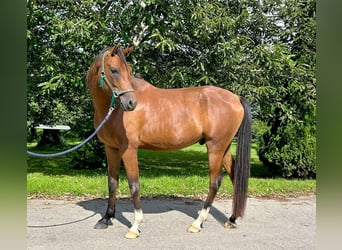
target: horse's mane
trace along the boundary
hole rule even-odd
[[[100,51],[98,56],[101,55],[109,49],[112,47],[109,46],[104,47],[101,51]]]
[[[117,53],[120,58],[127,67],[127,63],[126,58],[123,53],[121,49],[119,47],[117,50]],[[111,48],[110,46],[106,46],[106,47],[102,49],[97,57],[101,56],[102,55]]]

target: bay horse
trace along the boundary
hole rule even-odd
[[[126,58],[132,51],[133,47],[121,49],[116,45],[100,52],[91,65],[87,75],[87,84],[94,108],[94,126],[97,127],[107,114],[109,108],[114,109],[108,121],[99,131],[97,135],[100,141],[104,143],[107,163],[109,197],[106,213],[93,228],[99,229],[107,228],[115,214],[115,208],[116,192],[119,180],[119,171],[122,159],[125,168],[134,207],[134,221],[125,238],[135,238],[139,236],[139,227],[143,220],[143,214],[140,197],[139,171],[137,153],[139,148],[154,150],[176,150],[189,146],[198,142],[206,145],[209,165],[210,178],[208,195],[198,217],[186,230],[193,233],[200,232],[202,224],[208,217],[209,211],[222,180],[222,165],[226,170],[233,184],[232,214],[224,225],[228,227],[235,227],[237,218],[243,216],[247,200],[248,179],[250,172],[251,116],[249,105],[245,99],[227,90],[212,86],[206,86],[175,89],[162,89],[154,86],[142,79],[133,77]],[[232,140],[237,133],[238,137],[236,161],[233,159],[230,148]]]

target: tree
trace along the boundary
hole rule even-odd
[[[256,93],[259,99],[261,119],[266,123],[268,130],[261,136],[258,147],[258,153],[261,160],[277,173],[285,177],[315,177],[316,170],[316,80],[314,75],[315,71],[315,1],[287,1],[285,5],[281,3],[275,12],[278,23],[283,24],[276,34],[279,39],[271,51],[262,49],[257,56],[261,60],[267,75],[261,77],[271,82],[271,86],[264,88],[265,85],[260,86]]]
[[[251,102],[256,126],[254,133],[258,144],[258,152],[260,159],[272,169],[286,177],[302,177],[315,175],[315,108],[316,104],[315,61],[315,1],[275,0],[256,1],[252,0],[209,1],[205,0],[172,0],[102,1],[98,0],[82,1],[28,1],[28,68],[29,104],[28,108],[29,126],[42,122],[50,124],[62,121],[72,127],[79,123],[83,126],[77,129],[78,136],[89,133],[91,127],[92,113],[91,106],[84,84],[85,75],[92,60],[105,45],[110,45],[119,40],[123,45],[134,44],[136,48],[128,60],[132,63],[133,71],[156,86],[167,88],[195,86],[211,84],[225,88],[245,97]]]
[[[28,52],[27,56],[28,62],[28,127],[33,127],[40,123],[48,125],[63,124],[69,125],[73,127],[80,126],[82,120],[89,118],[90,110],[84,107],[92,107],[85,88],[85,76],[87,72],[87,68],[90,63],[90,57],[98,48],[94,43],[91,31],[89,28],[94,22],[92,13],[86,12],[86,7],[84,3],[82,9],[78,8],[78,3],[73,1],[28,1],[28,31],[27,36]],[[102,40],[97,38],[97,44],[101,44]],[[83,11],[83,15],[79,15],[79,13]],[[89,15],[87,18],[85,12]]]

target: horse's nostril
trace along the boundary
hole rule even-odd
[[[130,99],[129,101],[128,99],[127,106],[127,111],[131,111],[135,109],[136,105],[136,101],[134,99]]]
[[[136,100],[131,99],[129,102],[131,108],[134,109],[135,108],[137,103],[136,104]]]

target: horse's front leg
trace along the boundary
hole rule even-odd
[[[139,227],[143,221],[143,212],[141,208],[140,193],[139,173],[138,164],[137,153],[137,149],[126,149],[122,156],[124,163],[128,180],[128,182],[133,201],[134,207],[135,218],[133,224],[125,236],[127,238],[137,238],[140,233]]]
[[[111,219],[115,217],[115,209],[116,191],[118,186],[119,178],[119,172],[121,164],[121,157],[119,151],[115,149],[105,146],[106,155],[107,161],[108,183],[108,189],[109,195],[107,209],[105,214],[99,222],[93,227],[96,229],[102,229],[107,228],[109,224],[110,225],[112,224]]]

